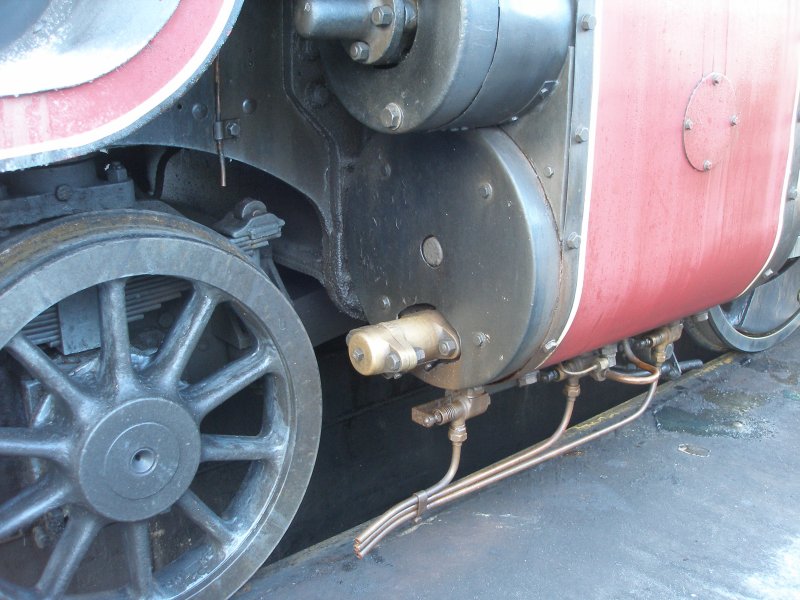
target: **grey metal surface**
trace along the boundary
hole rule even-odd
[[[760,355],[728,355],[679,381],[662,386],[650,411],[638,422],[577,452],[544,464],[459,503],[384,541],[371,557],[359,562],[352,554],[353,530],[260,571],[237,596],[240,600],[269,597],[335,600],[339,598],[589,598],[605,600],[624,598],[729,600],[733,599],[786,600],[800,597],[800,483],[795,476],[800,466],[796,445],[800,416],[800,337],[796,336]]]
[[[493,127],[466,133],[375,137],[356,173],[363,185],[358,191],[361,200],[347,213],[346,230],[349,257],[362,268],[353,269],[354,286],[371,323],[392,320],[410,306],[429,305],[437,309],[460,336],[461,360],[414,372],[426,382],[449,389],[459,389],[491,382],[520,368],[543,341],[543,335],[555,308],[560,259],[556,225],[538,179],[528,159],[504,132]],[[431,236],[436,236],[441,246],[440,266],[432,267],[425,260],[422,245]]]
[[[100,4],[92,0],[50,0],[47,5],[27,27],[18,31],[18,37],[0,47],[0,97],[33,93],[70,87],[91,81],[119,67],[139,53],[167,22],[177,8],[178,0],[106,0]],[[4,1],[2,5],[3,14],[16,11],[18,2]]]

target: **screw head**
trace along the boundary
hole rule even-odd
[[[703,164],[703,170],[705,171],[709,171],[712,169],[713,165],[711,161],[709,160],[705,160]]]
[[[583,143],[588,142],[589,138],[589,129],[585,127],[581,127],[576,130],[575,135],[575,141],[578,143]]]
[[[483,347],[489,340],[488,336],[483,332],[474,332],[472,338],[473,344],[478,347]]]
[[[356,62],[363,63],[369,59],[370,49],[369,45],[362,41],[352,43],[349,49],[349,54],[352,60]]]
[[[55,190],[55,196],[57,200],[64,202],[68,201],[72,195],[72,189],[69,185],[63,184],[57,186]]]
[[[387,26],[391,24],[394,19],[394,10],[389,6],[378,6],[373,9],[371,15],[371,21],[376,26]]]
[[[691,119],[687,118],[687,120],[686,118],[683,125],[684,129],[685,130],[692,130],[694,125],[693,121]]]
[[[592,14],[586,14],[581,17],[580,22],[580,26],[583,31],[588,31],[593,30],[596,26],[597,21],[596,17]]]
[[[566,241],[566,245],[568,249],[574,250],[580,248],[582,240],[580,235],[575,232],[571,232]]]
[[[493,193],[493,186],[489,183],[482,183],[479,188],[479,193],[483,199],[490,199]]]
[[[403,109],[397,104],[393,102],[388,104],[387,104],[381,113],[381,123],[385,128],[393,131],[399,129],[402,124],[403,116]]]
[[[455,352],[457,348],[456,343],[452,340],[445,340],[440,342],[438,347],[439,353],[443,356],[448,357],[452,356]]]
[[[384,294],[379,300],[380,305],[383,310],[389,310],[391,307],[391,302],[387,295],[386,297]]]
[[[388,371],[393,372],[397,372],[401,367],[401,361],[399,356],[396,352],[391,352],[386,359],[385,366]]]

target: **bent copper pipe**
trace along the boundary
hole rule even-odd
[[[626,354],[630,353],[629,360],[651,374],[646,377],[637,378],[637,383],[641,384],[645,379],[649,381],[650,387],[639,408],[627,417],[600,429],[578,438],[566,444],[550,449],[566,431],[572,415],[575,398],[569,398],[559,427],[549,438],[519,453],[465,477],[453,484],[444,487],[437,491],[428,493],[427,508],[436,508],[515,474],[570,451],[626,425],[640,417],[648,408],[656,391],[660,369],[637,359],[626,342]],[[417,501],[416,495],[397,505],[384,515],[355,540],[356,555],[361,559],[385,536],[398,527],[418,516]],[[578,431],[585,426],[578,426],[569,431]],[[433,488],[439,487],[443,480]]]
[[[453,441],[450,465],[447,472],[441,480],[427,489],[396,505],[374,522],[355,539],[354,546],[356,555],[361,559],[381,539],[392,530],[405,521],[397,522],[398,516],[407,514],[412,517],[421,512],[419,505],[421,497],[426,499],[445,488],[453,479],[460,464],[462,442]]]

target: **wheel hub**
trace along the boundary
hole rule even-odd
[[[136,521],[148,518],[169,508],[188,488],[196,472],[200,458],[200,437],[198,425],[188,412],[174,402],[158,398],[144,398],[130,401],[104,415],[86,437],[80,452],[78,469],[80,486],[87,501],[97,512],[111,519],[121,521]]]

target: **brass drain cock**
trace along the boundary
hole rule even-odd
[[[460,355],[461,350],[458,335],[437,310],[425,310],[410,314],[399,319],[367,326],[351,331],[347,338],[349,357],[354,368],[362,375],[397,375],[411,371],[424,364],[442,360],[456,360]]]

